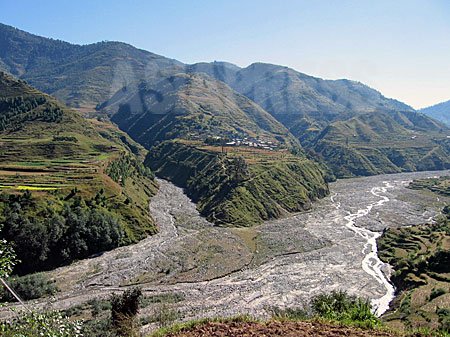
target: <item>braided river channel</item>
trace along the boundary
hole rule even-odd
[[[161,191],[151,200],[150,210],[161,232],[134,245],[120,248],[55,270],[49,273],[61,290],[49,304],[48,300],[38,300],[29,304],[36,306],[51,306],[56,309],[63,309],[97,297],[105,297],[138,284],[146,296],[167,295],[177,299],[176,303],[168,304],[176,310],[180,320],[208,317],[247,314],[256,317],[268,317],[271,307],[287,308],[302,307],[315,295],[340,289],[370,299],[378,315],[386,311],[395,291],[388,278],[391,268],[380,261],[377,255],[376,241],[385,227],[418,224],[432,220],[449,200],[423,191],[416,191],[406,188],[412,179],[449,175],[450,171],[393,174],[341,180],[330,184],[330,196],[315,202],[311,211],[264,223],[252,228],[228,228],[214,226],[199,215],[194,204],[185,194],[183,190],[164,180],[159,180]],[[142,315],[152,315],[159,303],[140,310]],[[0,315],[8,315],[3,308]]]

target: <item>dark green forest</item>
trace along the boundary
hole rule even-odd
[[[22,262],[15,267],[16,274],[22,275],[39,271],[52,269],[69,263],[76,259],[84,258],[93,254],[112,249],[119,246],[124,235],[121,223],[105,206],[105,197],[101,189],[94,198],[86,199],[78,195],[75,189],[65,197],[55,198],[48,198],[44,201],[34,197],[28,192],[21,194],[0,194],[0,208],[2,216],[0,222],[3,226],[2,235],[7,241],[12,242],[18,257]]]

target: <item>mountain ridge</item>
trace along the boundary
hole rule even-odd
[[[180,63],[178,62],[132,46],[122,42],[101,42],[85,45],[78,45],[58,40],[46,38],[31,34],[10,26],[0,24],[0,65],[11,74],[28,81],[32,85],[73,107],[92,107],[108,99],[112,94],[128,83],[135,82],[139,79],[145,78],[146,74],[155,72],[164,67]]]
[[[450,126],[450,100],[447,101],[443,102],[442,102],[429,107],[424,108],[419,110],[420,112],[425,114],[435,119],[440,121],[448,126]]]

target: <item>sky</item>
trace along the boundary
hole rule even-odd
[[[113,1],[99,0],[0,0],[0,22],[34,34],[79,44],[87,44],[105,40],[125,42],[146,50],[187,63],[207,61],[226,61],[245,67],[257,61],[284,65],[306,74],[327,79],[346,78],[362,82],[382,92],[385,96],[397,99],[418,109],[450,99],[450,0],[223,0],[117,0]]]

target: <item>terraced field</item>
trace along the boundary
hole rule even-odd
[[[386,231],[379,240],[380,258],[393,266],[395,270],[392,279],[397,288],[397,294],[393,304],[393,309],[385,316],[390,325],[400,328],[413,328],[430,327],[434,329],[450,324],[450,213],[448,200],[446,196],[450,195],[450,177],[445,177],[414,180],[409,186],[413,190],[422,190],[425,194],[433,195],[438,200],[442,199],[447,200],[447,204],[442,213],[432,222],[430,218],[426,224],[406,227],[394,227]]]

